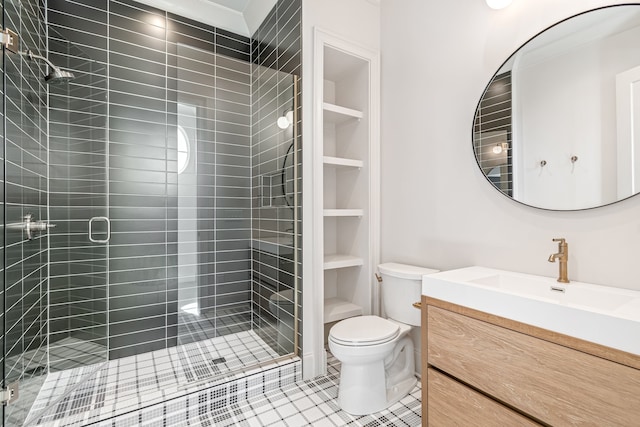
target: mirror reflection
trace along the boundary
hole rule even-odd
[[[634,135],[634,129],[640,129],[640,111],[633,106],[640,106],[640,4],[608,7],[587,12],[561,22],[536,36],[514,53],[495,74],[478,103],[473,128],[473,146],[478,164],[488,181],[501,192],[519,202],[538,208],[558,210],[574,210],[592,208],[612,203],[637,194],[640,190],[640,171],[636,171],[636,165],[640,166],[640,136]]]

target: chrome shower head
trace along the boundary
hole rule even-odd
[[[67,83],[71,80],[75,78],[74,74],[68,71],[62,70],[57,67],[52,67],[51,72],[45,76],[45,82],[49,84],[62,84]]]
[[[54,84],[67,83],[76,76],[73,73],[68,71],[62,70],[45,57],[38,55],[34,54],[31,50],[27,50],[19,54],[26,56],[32,60],[39,60],[43,61],[48,64],[51,69],[51,72],[45,76],[45,82],[49,84]]]

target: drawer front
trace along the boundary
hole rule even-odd
[[[519,410],[542,422],[554,425],[608,426],[638,426],[640,418],[640,371],[536,338],[432,306],[427,306],[427,359],[429,364]]]
[[[427,418],[429,427],[450,426],[454,425],[465,426],[520,426],[531,427],[540,425],[514,411],[429,367],[427,372],[428,380],[428,401]]]

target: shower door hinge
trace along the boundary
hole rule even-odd
[[[8,50],[13,53],[18,53],[19,47],[19,38],[18,34],[9,29],[5,29],[4,31],[0,32],[0,43]]]
[[[5,406],[10,404],[17,400],[19,396],[18,382],[16,381],[0,391],[0,402]]]

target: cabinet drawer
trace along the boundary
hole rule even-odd
[[[637,426],[640,419],[640,371],[635,369],[488,323],[432,306],[427,307],[427,360],[429,364],[542,422],[554,425],[608,426]]]
[[[454,425],[465,426],[540,426],[540,425],[516,412],[429,367],[427,371],[428,380],[428,403],[427,418],[429,427],[450,426]]]

